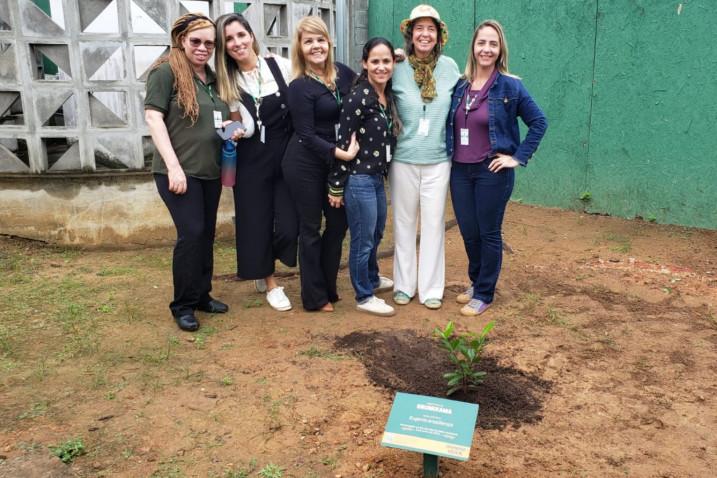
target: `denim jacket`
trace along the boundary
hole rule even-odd
[[[518,161],[521,165],[525,166],[536,150],[547,128],[547,121],[543,112],[533,100],[519,79],[498,73],[494,83],[489,90],[489,136],[492,154],[500,153],[510,155]],[[461,78],[456,85],[452,96],[451,107],[446,126],[446,149],[449,157],[453,158],[454,148],[454,122],[455,115],[465,91],[470,85],[469,81]],[[521,143],[518,122],[518,116],[529,127],[525,138]]]

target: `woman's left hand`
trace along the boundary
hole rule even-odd
[[[343,197],[332,196],[330,193],[328,196],[329,203],[331,207],[338,208],[343,207],[344,203]]]
[[[497,154],[497,157],[490,162],[488,168],[491,172],[496,173],[505,168],[509,168],[512,169],[518,166],[520,163],[510,155],[501,154]]]
[[[235,130],[232,135],[231,139],[235,142],[242,138],[246,132],[245,130],[240,128],[240,129]]]

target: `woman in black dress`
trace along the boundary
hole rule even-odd
[[[347,95],[356,75],[349,67],[333,61],[333,47],[327,27],[318,16],[303,17],[298,24],[292,46],[292,69],[295,78],[289,86],[289,107],[295,131],[289,142],[283,162],[283,170],[299,215],[299,257],[301,277],[301,296],[305,310],[333,311],[332,303],[339,300],[336,284],[341,255],[342,242],[348,228],[343,206],[333,207],[329,204],[327,186],[329,167],[334,158],[351,161],[359,150],[354,137],[346,151],[336,147],[337,131],[342,98]],[[322,214],[325,219],[325,229],[321,232]]]
[[[296,267],[298,226],[296,211],[281,171],[281,163],[291,131],[287,94],[290,63],[282,57],[263,58],[259,56],[259,46],[250,25],[241,14],[231,13],[217,18],[217,42],[216,65],[220,97],[230,105],[231,119],[240,120],[240,111],[254,119],[255,131],[252,137],[240,139],[237,145],[237,177],[234,193],[236,216],[237,272],[242,279],[253,279],[263,286],[265,280],[268,302],[275,310],[286,311],[292,307],[288,298],[274,277],[276,259],[291,267]]]

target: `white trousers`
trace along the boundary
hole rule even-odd
[[[391,165],[389,174],[395,248],[393,274],[395,292],[401,291],[413,298],[417,290],[420,303],[424,303],[428,299],[442,299],[445,285],[445,226],[444,221],[446,198],[449,184],[451,163],[446,161],[429,165],[420,165],[396,162]],[[416,247],[416,236],[420,216],[420,248],[417,262]]]

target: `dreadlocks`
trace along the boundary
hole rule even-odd
[[[193,124],[197,121],[199,113],[199,106],[197,101],[193,70],[186,55],[183,50],[182,43],[183,38],[192,31],[215,26],[214,22],[203,14],[195,13],[188,13],[176,19],[171,30],[171,37],[172,45],[169,54],[161,57],[152,65],[152,70],[164,62],[169,62],[174,78],[174,88],[177,93],[177,103],[184,112],[184,117],[188,116]]]

